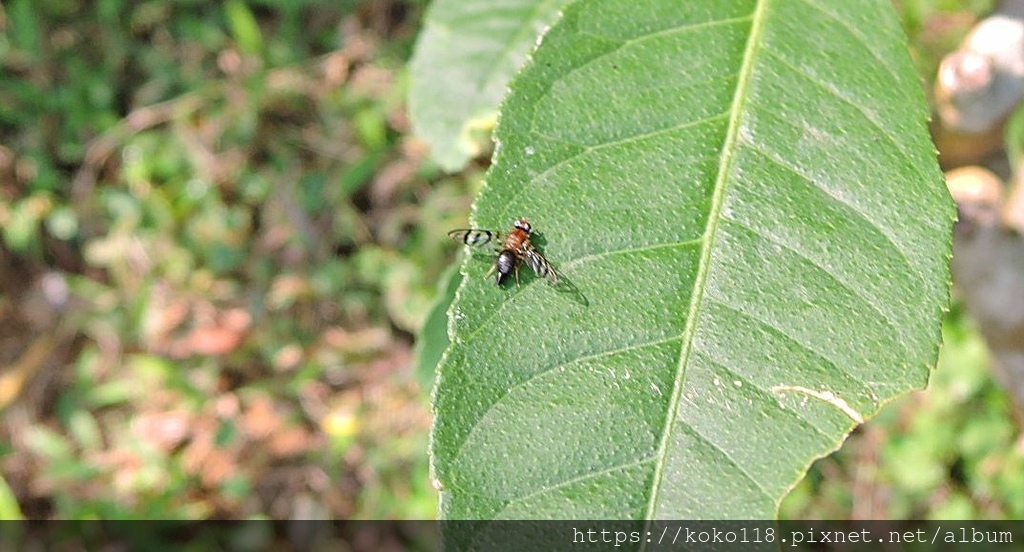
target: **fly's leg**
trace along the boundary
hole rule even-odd
[[[495,260],[488,272],[484,275],[483,279],[488,280],[493,273],[497,270],[498,264],[497,260]],[[499,249],[495,249],[495,252],[500,254],[501,250]]]

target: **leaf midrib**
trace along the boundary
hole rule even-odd
[[[747,91],[757,47],[760,42],[768,0],[758,0],[752,16],[751,29],[745,49],[730,110],[731,114],[726,136],[722,148],[718,171],[713,191],[707,224],[704,234],[704,242],[684,329],[679,359],[671,397],[668,404],[666,419],[655,463],[652,491],[645,519],[650,524],[660,503],[659,498],[664,480],[664,470],[669,454],[669,445],[682,395],[684,379],[696,329],[696,322],[701,308],[711,260],[712,246],[718,225],[729,171],[737,145],[743,105],[747,103]]]

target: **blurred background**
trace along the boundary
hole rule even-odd
[[[437,499],[428,474],[429,397],[437,351],[417,350],[416,338],[458,260],[446,231],[463,225],[488,163],[486,153],[459,174],[445,175],[430,161],[428,147],[411,135],[406,107],[407,69],[427,0],[323,1],[230,0],[226,1],[4,0],[0,10],[0,518],[434,519]],[[1024,518],[1024,444],[1019,404],[990,368],[992,356],[958,292],[944,327],[945,346],[930,388],[901,398],[855,432],[840,451],[819,461],[781,506],[783,518]],[[994,7],[993,0],[906,0],[897,3],[924,86],[931,92],[942,61]],[[1002,121],[993,148],[951,163],[959,142],[943,150],[946,168],[1006,157]]]

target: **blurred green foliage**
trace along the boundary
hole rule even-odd
[[[3,263],[0,350],[9,378],[1,382],[4,476],[18,502],[3,501],[5,517],[117,518],[276,517],[433,518],[437,501],[427,473],[427,393],[414,378],[411,348],[455,249],[440,230],[464,222],[469,204],[469,181],[479,173],[445,179],[428,163],[422,146],[408,137],[403,69],[419,24],[420,2],[173,2],[14,0],[0,8],[0,259]]]
[[[422,145],[410,138],[404,102],[407,62],[424,1],[249,1],[9,0],[0,6],[0,429],[0,517],[119,518],[433,517],[437,508],[426,462],[430,360],[441,353],[435,346],[422,355],[419,381],[414,373],[412,346],[455,254],[444,232],[463,225],[482,165],[446,178],[428,162]],[[789,517],[1021,517],[1024,513],[1024,465],[1009,402],[988,376],[983,345],[965,318],[955,313],[947,322],[942,360],[928,391],[898,401],[853,435],[841,451],[819,462],[782,506]],[[902,3],[913,50],[931,53],[937,36],[961,36],[984,5],[921,0]]]

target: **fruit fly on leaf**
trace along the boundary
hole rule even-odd
[[[525,217],[516,221],[512,230],[507,233],[481,229],[458,229],[447,233],[454,240],[472,246],[481,246],[494,242],[500,245],[494,250],[499,254],[491,269],[485,277],[489,277],[491,273],[496,272],[495,285],[500,285],[510,273],[514,272],[518,284],[518,265],[524,261],[538,277],[545,278],[555,285],[559,282],[559,276],[553,267],[533,245],[529,240],[534,229]]]

